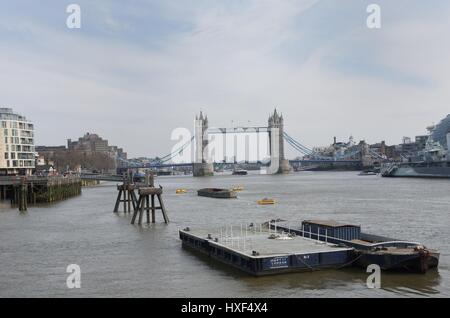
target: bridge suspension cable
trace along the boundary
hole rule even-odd
[[[283,136],[286,141],[296,150],[303,154],[304,155],[310,156],[315,159],[326,161],[330,161],[335,159],[332,157],[328,157],[319,155],[315,153],[314,152],[314,151],[303,145],[299,142],[297,141],[285,132],[284,132]]]
[[[296,149],[305,154],[312,154],[313,152],[312,150],[305,146],[300,143],[293,138],[285,132],[283,134],[284,139],[292,146]]]
[[[287,142],[296,150],[304,155],[309,155],[310,153],[301,148],[300,148],[288,138],[285,138],[286,142]]]
[[[357,149],[349,153],[339,154],[337,154],[333,157],[319,155],[312,150],[297,141],[285,132],[284,132],[283,136],[286,141],[296,150],[303,154],[311,157],[315,159],[326,161],[339,160],[346,159],[352,157],[361,152],[361,150]]]
[[[187,142],[175,150],[168,154],[164,156],[159,158],[159,160],[158,164],[163,164],[168,162],[181,153],[191,144],[194,139],[193,135],[192,138]],[[121,158],[117,158],[126,164],[131,167],[136,166],[140,166],[140,164],[138,164],[132,161]],[[151,164],[151,162],[149,166],[153,165]]]
[[[164,156],[159,158],[162,162],[166,162],[172,159],[177,155],[187,148],[191,143],[194,140],[195,136],[192,136],[190,140],[181,146],[177,149],[170,153]]]

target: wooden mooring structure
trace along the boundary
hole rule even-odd
[[[6,177],[0,177],[0,200],[10,200],[12,207],[18,207],[20,211],[26,211],[29,204],[45,203],[49,203],[66,199],[81,194],[81,181],[79,177],[71,176],[65,177],[61,176],[41,177],[33,176],[10,176]]]
[[[123,203],[123,212],[126,213],[133,213],[131,224],[135,224],[137,218],[140,226],[143,222],[144,212],[145,212],[147,224],[154,223],[156,222],[156,210],[160,210],[162,214],[165,224],[169,223],[169,219],[162,199],[163,189],[161,186],[157,187],[154,186],[154,175],[151,173],[146,173],[145,182],[143,183],[133,183],[133,178],[128,176],[124,176],[124,183],[117,186],[118,193],[114,209],[115,214],[119,212],[120,204]],[[159,206],[156,206],[156,199],[158,200]],[[136,190],[139,196],[137,198]]]
[[[115,213],[119,212],[119,209],[120,203],[123,203],[123,210],[126,214],[127,213],[131,212],[131,206],[133,207],[133,211],[136,210],[137,205],[136,207],[137,200],[135,192],[136,186],[132,183],[131,182],[126,180],[122,185],[117,185],[118,194],[115,205],[114,210]]]

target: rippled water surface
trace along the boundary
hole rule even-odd
[[[107,183],[84,189],[81,196],[48,206],[30,207],[27,213],[21,213],[0,202],[0,297],[13,297],[65,296],[74,297],[185,297],[345,297],[450,296],[450,180],[390,179],[373,176],[358,176],[356,172],[306,172],[288,175],[272,176],[255,175],[241,176],[219,176],[207,178],[177,177],[160,177],[155,181],[164,187],[164,199],[171,221],[169,225],[162,224],[162,215],[157,215],[157,224],[143,227],[130,225],[130,215],[112,213],[117,192],[115,184]],[[281,218],[296,221],[311,218],[333,219],[361,224],[365,232],[421,242],[442,252],[439,271],[431,271],[424,275],[383,273],[381,290],[375,290],[366,288],[367,273],[359,269],[333,270],[255,278],[182,249],[177,233],[178,229],[186,226],[197,227],[267,221],[273,218]],[[216,200],[196,196],[195,190],[204,187],[229,187],[238,185],[245,187],[236,200]],[[66,267],[70,264],[79,264],[82,272],[80,289],[67,289],[66,284]],[[264,197],[276,198],[278,204],[271,206],[257,206],[256,201]],[[188,194],[176,195],[175,189],[181,187],[188,189]]]

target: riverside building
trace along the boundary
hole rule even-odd
[[[0,108],[0,175],[31,175],[35,167],[34,125],[22,115],[13,112],[12,108]]]

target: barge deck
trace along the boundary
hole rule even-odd
[[[250,228],[232,227],[213,230],[195,229],[188,228],[178,231],[183,247],[203,253],[216,260],[239,269],[255,276],[259,276],[292,272],[312,271],[316,269],[331,268],[341,268],[352,262],[354,248],[341,246],[294,235],[281,234],[261,227],[254,226]],[[232,234],[234,229],[236,235]]]

